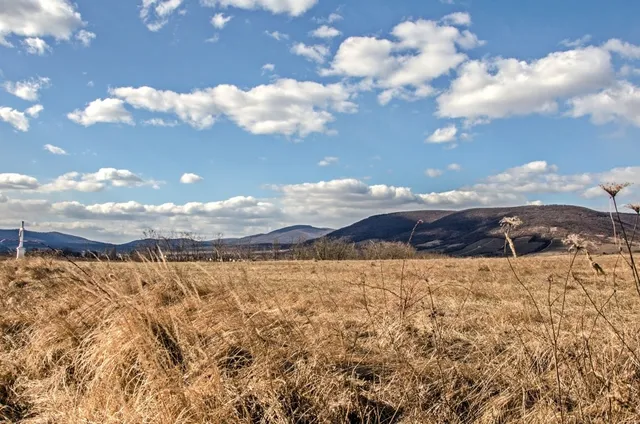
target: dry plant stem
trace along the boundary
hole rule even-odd
[[[637,269],[634,258],[632,247],[627,237],[625,228],[622,222],[615,198],[614,196],[613,201],[615,209],[618,222],[619,222],[628,251],[630,263],[638,295],[640,295],[640,276]]]

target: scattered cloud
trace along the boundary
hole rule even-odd
[[[26,50],[28,54],[43,56],[47,52],[51,51],[51,47],[47,43],[46,41],[40,38],[35,37],[35,38],[30,37],[23,40],[22,43]]]
[[[569,97],[592,91],[608,84],[613,76],[610,54],[604,49],[592,47],[552,53],[543,58],[527,62],[515,59],[498,58],[466,61],[458,70],[458,77],[451,82],[450,88],[437,98],[438,109],[436,116],[450,118],[465,118],[473,120],[480,118],[492,119],[537,113],[555,113],[558,108],[557,99]]]
[[[309,33],[313,37],[326,39],[328,38],[332,38],[342,35],[341,31],[327,25],[323,25]]]
[[[586,116],[590,116],[593,123],[599,125],[614,122],[629,124],[640,127],[640,88],[626,81],[621,81],[606,89],[600,92],[577,97],[570,99],[568,103],[571,107],[569,115],[576,118]]]
[[[180,181],[180,183],[185,184],[192,184],[200,182],[204,180],[203,177],[200,176],[194,173],[185,173],[181,176]]]
[[[318,63],[324,63],[329,53],[329,49],[325,46],[321,45],[306,45],[300,42],[293,45],[290,52],[296,55],[305,57],[307,60],[314,61]]]
[[[339,159],[338,157],[328,156],[325,157],[325,158],[318,162],[318,166],[325,167],[338,163]]]
[[[43,149],[55,155],[67,155],[68,153],[63,149],[59,147],[49,144],[45,144]]]
[[[32,190],[38,188],[39,184],[37,179],[33,177],[25,175],[14,173],[0,173],[0,189],[7,190]]]
[[[201,5],[209,7],[214,7],[218,6],[225,7],[234,7],[248,10],[263,9],[271,12],[275,14],[287,14],[294,17],[300,16],[310,9],[316,4],[318,0],[201,0]]]
[[[132,117],[124,107],[124,102],[137,109],[143,109],[148,111],[174,114],[182,121],[197,129],[211,128],[220,116],[224,116],[252,134],[279,134],[304,137],[312,133],[324,133],[328,131],[327,125],[335,119],[331,112],[352,113],[357,110],[356,104],[351,101],[354,93],[342,84],[323,85],[315,82],[304,82],[288,79],[281,79],[267,85],[261,85],[245,91],[233,85],[220,85],[215,87],[196,90],[186,93],[158,90],[151,87],[121,87],[110,90],[110,94],[118,99],[96,100],[84,111],[75,111],[69,118],[85,125],[90,125],[96,122],[116,122],[133,123]],[[88,113],[92,105],[97,102],[103,102],[108,100],[114,101],[108,109],[114,113]],[[102,110],[100,103],[93,109]]]
[[[456,171],[456,172],[461,170],[462,169],[461,165],[460,165],[456,163],[452,163],[447,166],[448,171],[449,170],[452,171]]]
[[[68,41],[75,31],[85,25],[80,14],[73,3],[67,0],[4,0],[0,9],[0,45],[12,47],[11,43],[6,38],[11,35],[25,38],[24,42],[30,54],[44,54],[48,46],[41,37],[51,37],[59,41]]]
[[[425,175],[431,178],[433,178],[441,176],[443,173],[443,171],[439,169],[428,168],[430,169],[425,170]]]
[[[220,39],[220,38],[219,34],[216,34],[211,37],[205,40],[205,42],[210,43],[217,43]]]
[[[469,14],[465,12],[456,12],[447,15],[442,18],[442,22],[449,25],[460,26],[471,26],[471,18]]]
[[[60,176],[51,182],[38,187],[38,191],[45,192],[78,191],[83,192],[100,192],[110,186],[115,187],[132,188],[137,187],[150,186],[157,189],[161,183],[154,180],[145,180],[140,176],[126,169],[102,168],[94,173],[88,173],[70,172]]]
[[[216,13],[211,19],[211,23],[215,28],[219,29],[223,29],[226,25],[226,24],[232,20],[233,16],[226,16],[222,13]]]
[[[121,99],[109,98],[104,99],[98,99],[88,104],[84,110],[77,109],[66,115],[70,120],[86,127],[99,123],[124,123],[130,125],[134,125],[133,119],[130,113],[124,106],[125,102]]]
[[[78,31],[75,36],[76,40],[77,40],[85,47],[89,47],[94,39],[96,38],[96,34],[92,32],[83,29],[83,30]]]
[[[432,134],[427,138],[426,142],[431,143],[448,143],[456,141],[456,136],[458,131],[456,125],[450,125],[443,128],[436,129],[433,134]]]
[[[6,91],[11,94],[24,100],[33,102],[39,100],[39,91],[50,86],[50,78],[39,77],[17,82],[6,81],[3,85]]]
[[[3,121],[13,126],[16,130],[24,132],[28,131],[30,127],[28,116],[36,118],[43,109],[42,105],[34,105],[22,112],[8,107],[0,107],[0,121]]]
[[[591,40],[592,36],[588,34],[585,35],[575,40],[568,39],[564,39],[558,44],[571,48],[578,48],[583,46],[589,42]]]
[[[343,18],[339,13],[333,12],[335,13],[331,13],[328,17],[324,18],[313,18],[312,20],[317,23],[321,24],[326,23],[330,24],[343,20]]]
[[[370,86],[384,90],[384,94],[379,100],[384,104],[394,97],[402,96],[413,99],[423,98],[434,94],[429,84],[434,79],[446,74],[467,60],[467,56],[457,49],[467,50],[483,44],[474,34],[467,30],[460,31],[458,28],[433,21],[420,19],[415,21],[406,21],[399,24],[392,29],[393,40],[370,37],[350,37],[343,41],[333,59],[329,68],[323,69],[321,75],[326,76],[333,75],[362,78],[370,81]]]
[[[289,35],[287,34],[282,33],[278,31],[268,32],[270,31],[265,31],[265,35],[266,34],[270,37],[278,41],[287,40],[289,39]]]
[[[182,4],[185,0],[142,0],[140,13],[140,17],[149,30],[153,32],[156,32],[163,28],[168,22],[170,17]]]
[[[629,59],[633,59],[635,60],[640,59],[640,47],[627,42],[624,42],[618,39],[609,39],[603,46],[604,49],[618,54],[624,58]]]

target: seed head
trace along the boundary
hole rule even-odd
[[[627,208],[632,210],[636,212],[636,213],[640,215],[640,203],[632,203],[634,204],[630,204],[626,205]]]
[[[580,250],[588,247],[591,243],[585,240],[577,234],[570,234],[562,240],[563,244],[567,246],[569,251],[576,250]]]
[[[510,229],[514,229],[522,225],[522,222],[519,217],[515,216],[511,217],[505,217],[501,219],[499,223],[501,227],[506,227]]]
[[[605,183],[600,185],[601,188],[606,192],[613,198],[615,198],[618,193],[623,189],[627,187],[632,184],[626,182],[624,183]]]

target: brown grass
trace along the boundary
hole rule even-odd
[[[617,265],[615,256],[597,258],[608,275],[596,277],[582,255],[576,257],[572,273],[568,272],[573,255],[507,259],[445,259],[401,261],[225,263],[221,264],[83,263],[79,267],[60,261],[38,259],[0,262],[0,421],[38,423],[465,423],[638,422],[640,390],[640,303],[629,267]]]

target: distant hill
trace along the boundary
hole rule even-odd
[[[25,230],[24,239],[25,237],[25,247],[28,249],[45,249],[49,247],[55,249],[69,249],[75,251],[92,250],[99,251],[103,251],[114,246],[113,244],[94,241],[84,238],[58,232],[38,232]],[[5,251],[14,251],[18,244],[18,229],[8,230],[4,230],[0,229],[0,252]]]
[[[456,256],[490,256],[503,254],[504,238],[500,232],[499,221],[506,216],[518,216],[524,223],[513,235],[517,250],[522,254],[549,252],[556,252],[565,248],[560,241],[569,234],[573,232],[597,243],[600,251],[611,251],[613,246],[613,232],[610,214],[582,207],[561,205],[497,208],[481,208],[458,211],[419,211],[396,213],[374,216],[329,234],[328,237],[345,237],[357,242],[368,240],[407,241],[417,220],[422,219],[423,223],[418,226],[411,243],[422,251],[439,252]],[[623,214],[623,222],[632,228],[635,221],[635,214]]]
[[[245,245],[252,244],[256,245],[267,244],[272,244],[276,241],[281,244],[293,244],[316,239],[325,236],[335,230],[328,228],[318,228],[307,225],[296,225],[276,230],[266,234],[259,234],[237,239],[227,239],[225,243],[236,245]]]

